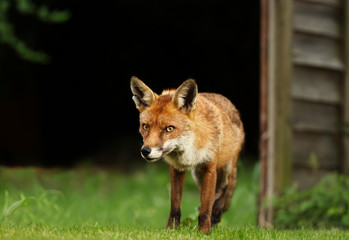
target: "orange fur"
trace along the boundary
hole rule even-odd
[[[236,172],[238,156],[244,141],[244,134],[243,125],[240,119],[239,112],[229,100],[221,95],[212,93],[198,93],[196,84],[194,80],[187,80],[178,89],[165,90],[159,95],[155,94],[141,81],[135,77],[131,77],[131,89],[134,95],[134,100],[137,108],[140,112],[140,133],[142,134],[144,143],[141,152],[143,157],[152,163],[162,158],[170,164],[171,186],[171,210],[167,228],[177,227],[180,221],[180,207],[185,176],[185,170],[192,170],[193,177],[201,192],[201,203],[199,219],[199,230],[208,233],[211,228],[211,224],[219,223],[222,213],[228,209],[231,197],[236,184]]]

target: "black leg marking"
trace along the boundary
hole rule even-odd
[[[226,198],[227,186],[226,186],[222,189],[222,193],[220,197],[215,201],[212,209],[211,224],[214,225],[219,224],[217,223],[221,222],[221,218],[222,216],[225,199]]]

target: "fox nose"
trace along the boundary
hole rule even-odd
[[[145,157],[147,157],[151,152],[151,151],[150,147],[146,146],[142,148],[141,151],[142,155]]]

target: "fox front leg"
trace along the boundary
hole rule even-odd
[[[185,179],[186,172],[184,171],[179,171],[174,168],[174,167],[170,166],[171,189],[171,209],[168,221],[167,228],[172,229],[176,228],[178,227],[180,223],[181,211],[181,203],[183,190]]]
[[[201,204],[200,209],[199,220],[198,218],[199,224],[199,231],[201,231],[205,233],[209,233],[211,229],[211,218],[213,203],[214,203],[216,183],[217,179],[216,165],[213,161],[204,165],[201,170],[202,172],[202,180],[200,198]]]

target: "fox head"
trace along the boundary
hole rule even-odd
[[[136,106],[140,113],[140,126],[139,130],[143,138],[143,145],[141,149],[141,154],[144,159],[150,162],[155,162],[167,154],[176,154],[180,152],[189,136],[191,127],[190,125],[193,111],[195,111],[196,101],[198,93],[198,88],[196,83],[193,79],[189,79],[184,82],[175,90],[165,90],[159,95],[155,93],[137,77],[132,77],[130,83],[133,96],[132,98]]]

